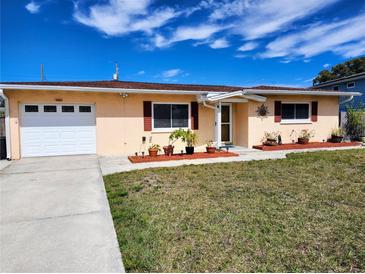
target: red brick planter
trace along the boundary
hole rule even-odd
[[[183,160],[204,159],[210,158],[229,157],[234,157],[240,155],[235,153],[222,151],[216,151],[215,153],[197,152],[191,155],[185,154],[174,154],[170,156],[163,155],[159,155],[156,157],[144,156],[146,157],[138,156],[129,156],[128,159],[133,163],[137,163],[158,162],[162,161]]]
[[[297,144],[299,143],[293,144],[285,144],[274,146],[269,146],[261,145],[253,146],[253,148],[265,151],[269,151],[288,150],[302,149],[317,148],[324,148],[339,147],[360,146],[360,143],[358,142],[335,143],[327,142],[309,142],[311,143],[303,144]]]

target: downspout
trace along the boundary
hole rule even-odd
[[[0,96],[4,99],[5,109],[5,126],[6,144],[7,156],[7,160],[11,160],[11,148],[10,129],[10,121],[9,108],[9,104],[8,97],[4,94],[3,89],[0,89]]]
[[[351,96],[347,99],[343,100],[345,101],[339,102],[339,104],[344,104],[350,102],[353,98],[354,96],[353,95]]]
[[[202,101],[203,106],[209,108],[214,109],[215,111],[215,107],[207,104],[206,101]]]

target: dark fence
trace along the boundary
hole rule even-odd
[[[0,137],[6,136],[5,135],[5,117],[1,116],[0,117]]]

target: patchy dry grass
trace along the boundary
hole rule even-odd
[[[104,178],[124,263],[128,272],[252,272],[256,271],[275,272],[315,271],[320,272],[365,272],[365,266],[365,150],[291,154],[288,159],[216,164],[153,169],[108,175]]]

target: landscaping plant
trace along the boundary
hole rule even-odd
[[[216,151],[216,146],[215,148],[214,144],[212,140],[209,140],[206,145],[206,152],[209,153],[215,153]]]
[[[278,137],[280,134],[280,132],[265,132],[264,134],[264,138],[262,139],[263,145],[271,146],[275,146],[278,145]]]
[[[334,128],[331,133],[331,139],[330,141],[334,143],[341,143],[343,139],[343,132],[342,128]]]
[[[314,131],[312,130],[306,129],[302,129],[298,137],[298,143],[301,144],[308,144],[310,139],[310,138],[314,137]]]
[[[360,141],[362,136],[365,129],[365,110],[363,106],[360,106],[360,107],[356,109],[352,106],[347,106],[346,111],[346,118],[345,127],[346,135],[353,141]]]
[[[182,140],[185,144],[186,142],[186,147],[185,147],[187,155],[188,154],[193,154],[194,152],[194,145],[196,144],[197,140],[197,134],[192,131],[189,129],[187,130],[182,130],[181,137]]]
[[[158,152],[161,150],[160,147],[161,146],[157,144],[153,144],[149,147],[148,152],[149,150],[149,156],[153,157],[157,157]]]

